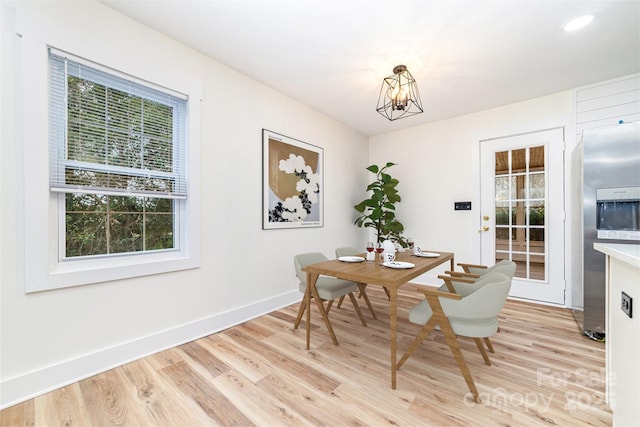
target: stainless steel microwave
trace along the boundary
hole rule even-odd
[[[621,187],[619,188],[600,188],[596,190],[596,203],[597,209],[596,218],[597,238],[602,239],[633,240],[640,240],[640,187]]]

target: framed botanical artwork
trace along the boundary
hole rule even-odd
[[[263,229],[323,227],[323,148],[312,145],[268,130],[263,128]]]

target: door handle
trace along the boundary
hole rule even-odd
[[[489,231],[489,226],[485,226],[483,227],[479,230],[477,231],[480,232],[485,232]]]

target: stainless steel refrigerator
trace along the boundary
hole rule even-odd
[[[572,156],[573,168],[573,198],[574,218],[573,248],[574,258],[572,262],[574,287],[573,302],[575,316],[584,333],[594,339],[604,340],[606,335],[605,312],[605,255],[593,249],[594,242],[613,243],[640,244],[640,123],[623,123],[617,125],[585,130],[581,140]]]

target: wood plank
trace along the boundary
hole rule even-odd
[[[87,420],[89,425],[113,424],[116,425],[141,425],[146,422],[144,414],[136,404],[136,402],[131,400],[127,390],[127,385],[120,368],[116,368],[82,381],[79,384],[81,390],[82,398],[80,405],[84,405],[87,411]]]
[[[214,384],[222,392],[242,411],[257,425],[290,426],[313,425],[307,421],[304,416],[297,411],[290,402],[281,400],[272,394],[267,392],[245,377],[234,371],[233,370],[215,379]]]
[[[80,425],[86,424],[89,419],[89,415],[84,405],[76,402],[83,402],[82,393],[78,382],[59,389],[47,394],[37,401],[36,415],[38,418],[35,422],[39,425],[44,425],[51,413],[55,414],[55,418],[60,420],[60,424],[67,426]]]
[[[307,381],[315,387],[329,393],[338,385],[338,382],[329,375],[315,369],[311,369],[306,365],[295,359],[291,359],[288,355],[261,342],[257,342],[251,337],[235,330],[228,330],[226,334],[230,336],[236,342],[242,345],[247,351],[252,350],[268,360],[271,367],[279,370],[283,370],[295,374],[296,378],[301,381]]]
[[[179,346],[179,349],[183,351],[192,359],[206,369],[208,373],[215,377],[223,373],[228,372],[231,368],[226,364],[216,357],[206,348],[198,342],[194,341]]]
[[[136,409],[145,413],[145,418],[151,421],[153,425],[198,425],[210,421],[203,413],[199,418],[200,411],[181,400],[175,401],[176,385],[154,369],[146,359],[142,359],[123,366],[122,371],[127,380],[131,385],[130,392],[134,397]]]
[[[185,363],[177,363],[162,369],[162,373],[172,380],[178,390],[179,390],[188,398],[193,400],[207,415],[216,424],[224,426],[237,425],[249,426],[254,424],[250,419],[235,406],[231,400],[210,383],[203,378],[194,371]]]
[[[27,400],[29,401],[14,405],[4,410],[0,411],[0,426],[5,426],[9,427],[16,426],[23,426],[27,427],[36,425],[35,416],[41,414],[41,412],[36,412],[35,405],[35,399]],[[48,393],[45,398],[50,398],[51,393]],[[47,425],[45,424],[39,423],[38,425]]]

